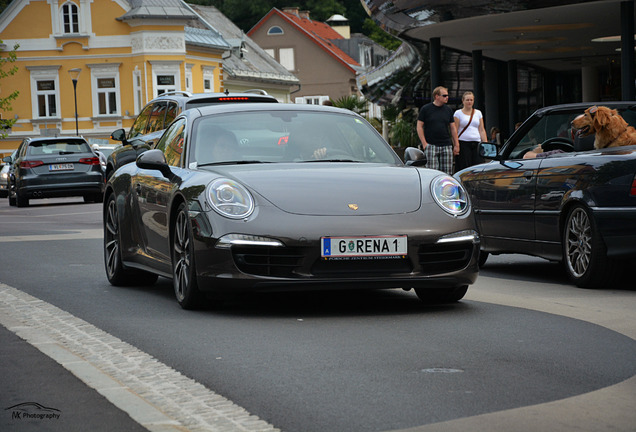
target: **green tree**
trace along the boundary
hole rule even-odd
[[[348,96],[344,96],[332,102],[335,107],[347,109],[362,115],[368,111],[367,102],[363,99],[361,99],[354,95],[350,95]]]
[[[394,51],[401,45],[402,41],[394,37],[385,31],[381,28],[370,18],[366,18],[363,23],[362,27],[363,29],[363,33],[373,40],[379,44],[392,51]]]
[[[16,52],[20,45],[16,44],[12,50],[7,52],[7,57],[0,56],[0,80],[16,74],[18,71],[18,67],[14,65],[17,57]],[[7,96],[0,96],[0,111],[6,112],[12,110],[11,103],[19,96],[19,91],[15,90]],[[16,121],[15,119],[6,119],[2,118],[0,121],[0,138],[6,138],[8,134],[6,131],[11,128]],[[0,46],[2,46],[2,42],[0,39]]]

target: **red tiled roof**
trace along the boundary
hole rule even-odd
[[[274,14],[278,15],[296,27],[305,34],[324,50],[328,52],[333,57],[355,72],[353,66],[361,66],[357,62],[330,41],[334,39],[344,39],[341,35],[328,25],[322,22],[314,21],[307,18],[302,18],[293,13],[282,11],[276,8],[274,8],[247,33],[248,37]]]

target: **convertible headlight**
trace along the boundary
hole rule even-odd
[[[437,204],[444,210],[450,214],[456,216],[462,215],[468,211],[469,205],[466,191],[458,181],[452,177],[448,176],[439,176],[434,179],[431,184],[431,192]]]
[[[208,198],[214,210],[223,216],[234,219],[239,219],[248,217],[254,211],[254,201],[251,195],[245,187],[238,183],[232,180],[224,178],[220,178],[212,182],[208,188]]]

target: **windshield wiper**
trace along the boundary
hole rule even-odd
[[[213,162],[201,164],[197,164],[198,167],[208,166],[223,165],[245,164],[252,164],[273,163],[268,161],[254,160],[236,160],[234,161],[229,161]]]
[[[314,162],[346,162],[356,163],[360,163],[364,162],[359,160],[345,159],[317,159],[315,160],[308,160],[302,161],[303,163]]]

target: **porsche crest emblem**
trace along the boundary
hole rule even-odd
[[[350,203],[352,204],[348,204],[348,206],[350,209],[355,211],[358,210],[359,206],[356,204]]]

